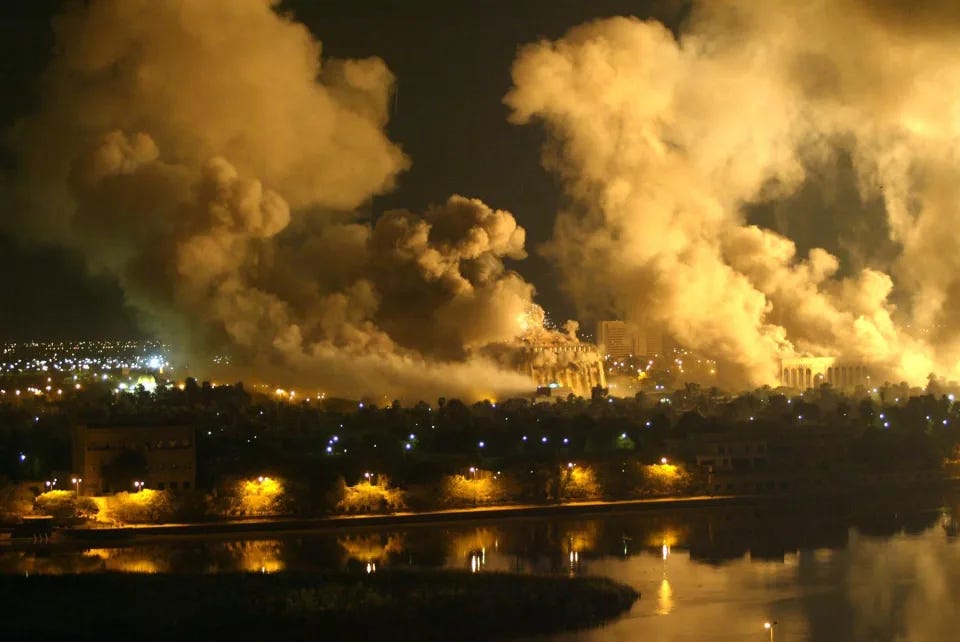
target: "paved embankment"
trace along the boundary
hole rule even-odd
[[[313,518],[279,518],[98,528],[77,527],[63,530],[64,534],[71,538],[87,540],[120,540],[151,536],[203,535],[261,533],[418,524],[424,523],[553,516],[658,510],[713,506],[748,506],[760,502],[765,498],[758,496],[698,496],[692,497],[614,501],[575,502],[541,505],[513,505],[385,514],[341,515]]]

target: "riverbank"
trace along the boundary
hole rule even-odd
[[[868,501],[882,488],[882,497],[909,497],[919,493],[936,493],[946,490],[960,490],[960,478],[939,479],[936,483],[905,486],[885,486],[872,489],[827,487],[807,494],[779,493],[733,494],[604,501],[599,500],[548,504],[494,505],[464,508],[386,513],[343,514],[303,518],[278,516],[229,520],[113,526],[97,523],[91,523],[59,528],[52,539],[43,539],[40,543],[10,539],[10,529],[0,533],[0,542],[19,546],[82,545],[104,543],[124,543],[144,539],[155,539],[203,536],[256,536],[261,534],[322,531],[371,527],[381,527],[547,517],[570,517],[606,514],[722,507],[779,507],[823,502]]]
[[[401,512],[385,514],[337,515],[313,518],[270,518],[212,522],[146,525],[115,527],[91,527],[81,526],[62,529],[61,533],[69,540],[92,541],[121,541],[145,538],[205,535],[228,535],[328,530],[362,527],[370,527],[483,520],[585,515],[656,510],[667,510],[700,507],[748,506],[776,499],[757,495],[725,495],[609,501],[574,502],[542,505],[504,505],[416,512]]]
[[[43,639],[94,640],[132,638],[143,640],[198,639],[239,641],[337,639],[342,641],[388,639],[481,641],[568,631],[596,626],[629,610],[640,595],[630,587],[602,578],[578,578],[442,571],[391,571],[368,574],[316,573],[186,575],[150,575],[104,574],[0,578],[0,638],[12,640]]]

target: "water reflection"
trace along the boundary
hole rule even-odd
[[[497,523],[468,523],[302,533],[269,538],[189,539],[81,549],[58,545],[23,549],[0,548],[0,573],[43,574],[119,571],[136,573],[221,572],[237,571],[267,573],[302,570],[343,569],[363,574],[400,566],[447,568],[469,571],[605,575],[633,586],[644,594],[629,616],[601,630],[557,638],[573,640],[639,639],[673,640],[764,639],[758,625],[777,620],[777,640],[816,640],[820,642],[874,640],[897,642],[944,639],[960,627],[960,614],[953,616],[952,596],[960,590],[960,548],[954,546],[960,502],[936,497],[894,502],[815,504],[665,511],[586,518],[509,520]],[[946,507],[928,511],[924,506]]]
[[[390,558],[396,556],[405,550],[403,536],[399,534],[390,534],[374,533],[361,535],[349,535],[338,537],[337,542],[345,554],[347,562],[340,567],[348,567],[358,562],[369,573],[375,572],[377,567],[389,563]]]
[[[238,570],[249,572],[272,573],[285,569],[285,562],[282,556],[282,547],[280,541],[270,540],[249,540],[226,543],[226,554],[229,559],[237,561]]]
[[[661,581],[657,591],[657,606],[656,613],[659,615],[668,615],[672,612],[674,604],[672,590],[668,580],[665,576]]]
[[[136,549],[100,548],[94,548],[83,551],[83,555],[96,560],[99,564],[99,570],[106,571],[133,573],[153,574],[163,572],[169,572],[168,560],[156,555],[151,555],[149,551]]]
[[[836,506],[826,511],[819,506],[786,508],[753,507],[636,513],[595,518],[521,520],[479,525],[412,526],[399,529],[362,529],[230,540],[198,539],[82,549],[65,546],[31,547],[21,550],[0,547],[0,573],[53,573],[115,571],[153,573],[198,571],[211,573],[233,571],[260,572],[324,568],[341,569],[396,565],[561,573],[582,568],[587,561],[655,557],[665,564],[680,552],[699,565],[723,566],[742,559],[786,565],[795,564],[797,550],[810,551],[816,561],[828,562],[833,552],[848,547],[851,529],[862,536],[887,537],[901,533],[924,534],[939,521],[943,527],[938,532],[952,539],[954,518],[950,507],[942,514],[916,508]]]

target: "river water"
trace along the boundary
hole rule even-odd
[[[493,571],[606,576],[635,587],[643,594],[632,610],[606,627],[548,638],[560,641],[770,641],[764,622],[774,622],[775,641],[892,641],[930,642],[960,637],[960,539],[953,518],[960,505],[952,496],[928,495],[894,499],[790,502],[768,502],[737,508],[700,508],[579,517],[518,519],[410,526],[345,529],[268,536],[179,538],[86,548],[64,545],[25,550],[0,547],[0,574],[28,574],[121,571],[140,573],[210,573],[238,571],[270,573],[301,570],[344,569],[365,573],[400,567],[445,567],[480,573]]]

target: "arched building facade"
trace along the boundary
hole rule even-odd
[[[834,357],[798,357],[782,359],[780,365],[780,385],[803,391],[814,388],[826,383],[839,390],[850,391],[860,386],[868,387],[871,383],[870,372],[866,365],[856,362],[847,361]]]
[[[544,387],[552,385],[571,389],[575,394],[589,398],[592,388],[596,386],[606,387],[605,374],[601,357],[597,347],[591,344],[578,343],[553,346],[530,346],[524,350],[524,357],[520,370],[530,375],[537,387]]]

